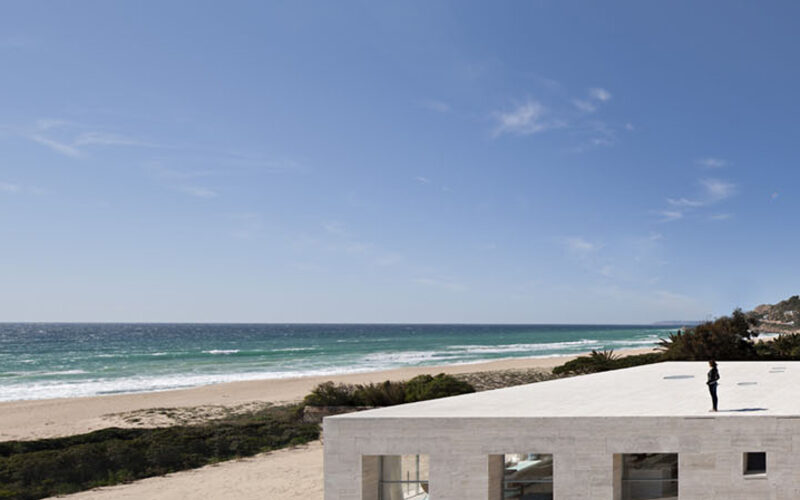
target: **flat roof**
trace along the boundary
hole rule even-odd
[[[606,372],[549,381],[440,399],[407,404],[330,417],[336,419],[522,417],[604,417],[725,416],[800,416],[800,362],[719,362],[719,412],[710,414],[711,401],[706,382],[708,362],[665,362]]]

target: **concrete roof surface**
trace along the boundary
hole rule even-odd
[[[706,416],[727,417],[762,416],[800,416],[800,362],[760,362],[719,362],[719,412],[710,414],[711,401],[706,381],[709,368],[707,362],[665,362],[631,368],[519,386],[330,417],[336,419],[520,417],[621,417]]]

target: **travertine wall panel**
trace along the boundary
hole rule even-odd
[[[800,496],[800,419],[762,416],[691,417],[463,418],[366,418],[330,418],[324,422],[325,454],[325,500],[373,500],[366,494],[375,487],[375,473],[365,456],[404,454],[430,454],[430,491],[432,500],[484,500],[489,498],[489,455],[525,452],[552,453],[554,457],[554,491],[556,500],[612,500],[614,496],[614,455],[625,453],[679,453],[679,496],[686,500],[745,500],[762,499],[797,500]],[[761,478],[743,475],[743,453],[759,451],[767,452],[767,474]]]

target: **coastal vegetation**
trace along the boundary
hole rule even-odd
[[[271,406],[255,411],[231,415],[197,425],[177,425],[168,427],[131,429],[109,428],[85,434],[43,440],[0,442],[0,499],[31,500],[151,477],[309,442],[320,438],[320,426],[303,418],[306,405],[329,406],[386,406],[471,392],[475,390],[470,384],[447,375],[442,374],[435,376],[423,375],[404,382],[387,382],[353,386],[322,383],[308,395],[303,404]]]
[[[555,368],[552,372],[557,375],[580,375],[664,361],[705,361],[713,359],[719,361],[766,360],[800,360],[800,333],[786,329],[794,325],[795,314],[800,315],[800,296],[794,296],[777,304],[759,306],[753,311],[746,313],[737,308],[731,314],[671,334],[659,341],[656,352],[623,357],[616,356],[613,351],[593,351],[588,355],[579,357]],[[780,334],[767,342],[758,342],[759,333],[775,331],[777,323]]]
[[[756,326],[757,322],[752,316],[747,315],[737,308],[730,316],[724,316],[712,321],[706,322],[682,332],[678,332],[659,342],[663,360],[702,361],[713,359],[720,361],[735,360],[752,360],[758,357],[754,342],[758,334],[751,329]]]
[[[619,369],[624,368],[663,361],[662,353],[648,353],[621,357],[616,355],[613,351],[598,351],[594,350],[588,355],[578,357],[570,361],[558,366],[553,369],[553,374],[561,376],[587,374]]]
[[[199,425],[148,429],[130,429],[110,428],[68,437],[30,441],[14,441],[0,443],[0,499],[30,500],[105,486],[197,467],[212,463],[308,442],[319,438],[319,426],[303,422],[300,405],[270,407],[254,413],[236,416]]]
[[[319,385],[304,399],[304,403],[309,406],[366,407],[390,406],[400,404],[433,399],[475,392],[475,388],[471,384],[450,375],[440,374],[435,376],[427,375],[420,375],[407,381],[399,382],[386,381],[381,383],[359,384],[355,385],[326,382]]]

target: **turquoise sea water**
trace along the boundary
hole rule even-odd
[[[545,357],[584,352],[594,349],[620,349],[650,346],[676,328],[645,326],[585,325],[313,325],[243,324],[28,324],[0,324],[0,401],[70,397],[165,390],[232,381],[372,371],[405,366],[455,364],[518,357]]]

